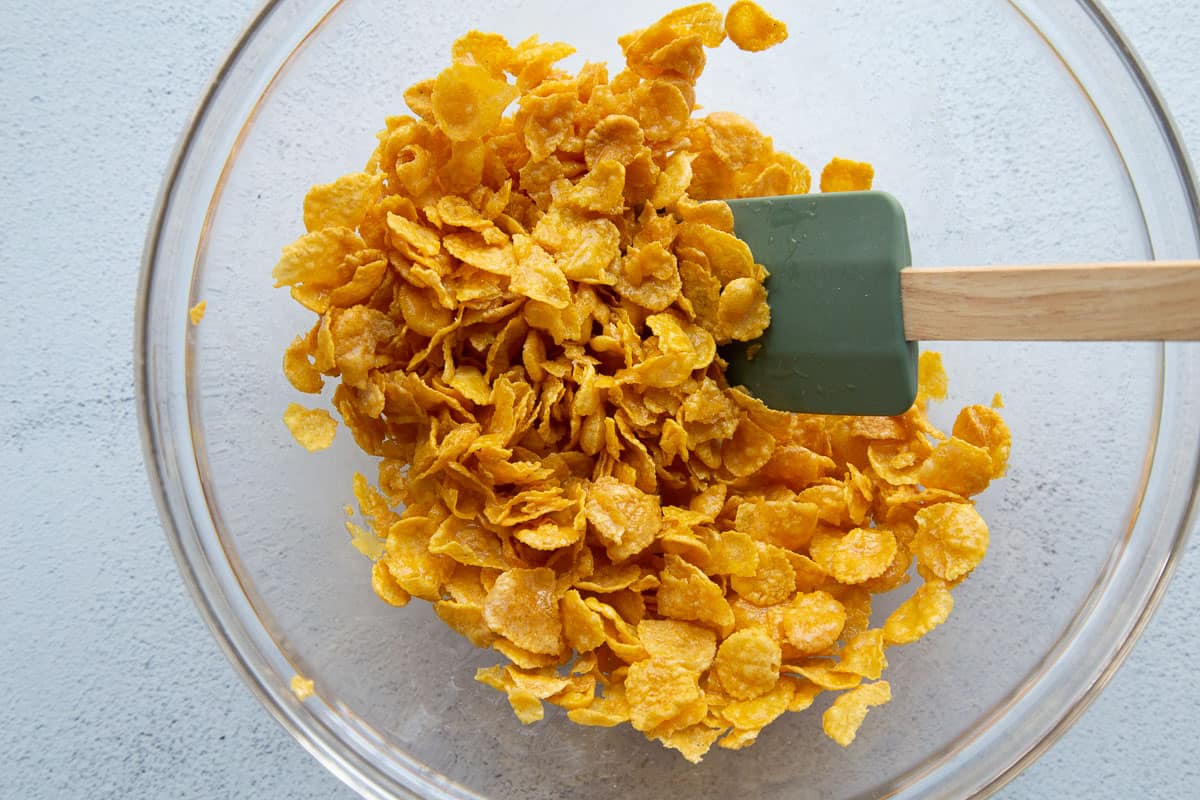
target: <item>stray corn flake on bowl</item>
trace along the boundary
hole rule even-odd
[[[1156,598],[1183,534],[1196,475],[1195,348],[1163,345],[949,345],[922,358],[922,397],[904,417],[845,419],[778,415],[724,382],[714,345],[756,337],[768,320],[763,268],[736,242],[717,198],[882,187],[905,201],[918,260],[927,264],[1195,255],[1192,180],[1155,105],[1120,105],[1117,79],[1140,86],[1098,10],[999,4],[947,22],[933,4],[911,3],[900,18],[863,8],[760,8],[742,1],[726,11],[698,5],[663,17],[671,6],[551,12],[490,4],[453,19],[364,3],[271,5],[250,29],[189,133],[148,247],[141,318],[144,415],[154,475],[183,571],[213,627],[269,708],[342,778],[366,795],[561,796],[599,788],[633,798],[692,788],[784,797],[966,794],[996,786],[1044,746],[1112,671]],[[1004,60],[969,46],[983,33],[1005,37]],[[1161,187],[1151,211],[1136,201],[1147,181]],[[1047,95],[1060,105],[1046,137]]]

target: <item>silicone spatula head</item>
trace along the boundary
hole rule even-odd
[[[903,413],[912,405],[917,393],[918,344],[905,340],[900,288],[900,271],[912,263],[903,208],[887,193],[870,191],[731,200],[736,234],[748,244],[757,262],[767,267],[771,325],[755,343],[726,345],[720,352],[729,363],[727,378],[731,385],[742,385],[773,409],[825,414],[892,415]]]

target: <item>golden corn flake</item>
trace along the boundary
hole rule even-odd
[[[781,679],[766,693],[748,700],[733,701],[722,707],[719,712],[720,716],[734,727],[736,731],[757,732],[775,720],[788,710],[795,692],[795,683],[789,680]]]
[[[296,403],[290,403],[285,411],[284,421],[297,442],[307,450],[313,452],[328,448],[335,438],[337,423],[325,409],[308,409]]]
[[[912,579],[909,573],[913,558],[907,543],[911,538],[906,539],[902,537],[900,532],[907,536],[910,529],[915,533],[915,529],[904,523],[897,523],[892,528],[897,544],[896,554],[887,569],[880,575],[863,582],[861,586],[873,594],[879,594],[889,592],[908,583]]]
[[[727,734],[717,743],[721,748],[731,750],[739,750],[744,749],[752,745],[756,742],[759,733],[759,729],[739,730],[734,729]]]
[[[561,676],[553,669],[545,668],[530,670],[521,669],[510,665],[504,669],[514,688],[527,692],[539,700],[543,700],[559,694],[572,685],[571,679]]]
[[[766,501],[746,503],[738,507],[736,517],[737,530],[744,532],[756,539],[793,550],[798,550],[807,546],[817,525],[819,508],[814,504],[790,500]]]
[[[810,707],[822,690],[822,688],[814,683],[805,679],[799,679],[789,676],[782,676],[781,683],[790,683],[793,687],[792,697],[788,707],[788,711],[795,712],[803,711]]]
[[[788,644],[801,654],[814,655],[826,651],[838,641],[846,624],[846,610],[842,603],[823,590],[797,594],[784,610],[782,630]]]
[[[761,470],[770,460],[776,445],[774,437],[768,432],[747,417],[739,422],[732,436],[722,449],[722,456],[725,468],[736,477],[747,477]]]
[[[762,284],[751,278],[734,278],[721,290],[717,310],[720,340],[750,341],[760,337],[770,323],[770,310],[766,301],[766,292]]]
[[[701,570],[676,555],[668,554],[666,558],[666,567],[661,575],[661,584],[656,592],[657,611],[664,617],[688,621],[694,621],[713,626],[722,631],[729,629],[734,623],[733,612],[722,588]]]
[[[568,711],[568,718],[577,724],[601,727],[610,727],[630,721],[630,708],[624,682],[618,682],[606,686],[601,696],[597,698],[588,706]]]
[[[511,569],[501,574],[488,592],[484,610],[484,619],[491,630],[521,648],[540,654],[557,654],[562,648],[562,624],[555,595],[555,573],[547,568],[531,569]]]
[[[883,630],[885,640],[888,645],[902,645],[917,641],[946,620],[952,611],[954,602],[951,592],[943,581],[934,580],[927,582],[917,589],[911,597],[903,603],[887,618]]]
[[[384,542],[372,530],[368,530],[350,521],[345,521],[345,526],[351,537],[352,546],[370,560],[376,561],[384,554]]]
[[[698,674],[708,669],[715,655],[716,637],[712,630],[695,624],[669,619],[645,619],[637,624],[638,637],[651,658],[661,662],[677,663]]]
[[[987,450],[991,460],[991,479],[998,478],[1005,474],[1011,447],[1011,434],[1006,424],[995,408],[979,405],[972,405],[960,410],[953,426],[952,433],[955,438]]]
[[[640,552],[650,545],[661,527],[662,519],[658,499],[633,486],[626,485],[614,478],[600,478],[588,490],[584,508],[588,520],[596,534],[603,543],[610,558],[615,561],[621,561]]]
[[[918,361],[918,403],[925,399],[942,400],[946,399],[948,392],[948,378],[945,372],[941,354],[935,351],[924,350],[920,353]]]
[[[456,40],[452,47],[452,58],[455,63],[475,64],[486,68],[493,77],[502,79],[506,70],[512,62],[515,52],[502,35],[473,30]]]
[[[528,691],[517,689],[513,689],[507,692],[509,702],[515,716],[524,724],[529,724],[542,720],[544,716],[544,708],[540,700]]]
[[[869,708],[887,703],[891,700],[891,692],[889,683],[885,681],[878,681],[851,690],[839,696],[823,715],[823,726],[826,734],[844,748],[852,743],[867,714]]]
[[[357,228],[365,219],[372,206],[380,200],[382,189],[382,179],[380,175],[361,172],[344,176],[329,184],[315,186],[309,190],[304,201],[304,225],[309,232],[325,228]]]
[[[291,345],[286,349],[283,360],[283,370],[290,383],[299,391],[309,393],[319,393],[325,384],[320,371],[313,363],[311,359],[311,346],[314,342],[315,337],[303,337],[297,336]]]
[[[513,255],[517,263],[521,264],[521,269],[514,271],[510,285],[511,291],[533,300],[541,302],[555,309],[564,309],[569,305],[571,297],[569,284],[561,268],[545,250],[527,235],[518,234],[512,237],[513,247]]]
[[[767,606],[779,604],[787,601],[796,591],[795,572],[786,552],[781,548],[763,543],[758,543],[758,554],[753,575],[743,577],[737,575],[731,576],[730,585],[739,596],[756,605]]]
[[[342,227],[335,227],[312,231],[284,248],[282,256],[272,273],[277,286],[304,284],[308,286],[327,287],[337,286],[353,273],[347,270],[347,257],[364,249],[365,243],[355,231]]]
[[[723,641],[717,651],[714,667],[716,678],[726,693],[738,699],[750,699],[770,691],[778,681],[781,662],[781,652],[779,644],[768,634],[756,627],[735,632]]]
[[[698,701],[703,701],[703,692],[698,683],[698,673],[677,662],[662,662],[652,659],[645,659],[630,665],[625,682],[625,691],[630,711],[630,721],[635,730],[650,731],[676,717]]]
[[[713,541],[709,553],[709,564],[708,569],[711,573],[722,574],[747,578],[753,577],[757,574],[759,561],[759,551],[756,541],[747,534],[735,530],[722,532],[719,537]]]
[[[917,531],[912,544],[912,550],[919,563],[944,581],[954,581],[970,573],[982,560],[986,553],[989,540],[988,527],[973,505],[960,503],[940,503],[922,509],[916,513]]]
[[[874,176],[874,169],[871,164],[838,158],[834,158],[822,171],[820,182],[820,191],[828,192],[866,191],[871,189]]]
[[[880,629],[870,629],[859,634],[842,649],[836,667],[838,671],[856,674],[871,680],[878,680],[887,665],[884,649],[884,631]]]
[[[656,182],[650,202],[655,209],[664,209],[677,203],[684,195],[692,179],[691,163],[694,157],[691,153],[679,152],[669,157]]]
[[[728,112],[714,112],[703,120],[704,130],[713,151],[721,162],[733,170],[739,170],[757,161],[766,153],[769,143],[750,121],[739,115]]]
[[[479,647],[490,647],[494,642],[496,637],[484,619],[484,610],[481,606],[447,600],[434,603],[435,613],[451,628]]]
[[[573,589],[565,594],[561,602],[561,617],[564,635],[568,644],[579,653],[589,652],[605,643],[606,637],[603,620],[600,615],[588,607],[578,592]]]
[[[657,737],[664,746],[677,751],[691,763],[698,764],[711,747],[713,743],[725,733],[725,728],[713,727],[706,724],[697,724]]]
[[[916,472],[916,476],[922,485],[934,489],[942,489],[967,498],[986,489],[992,478],[993,466],[991,457],[987,449],[972,444],[957,437],[953,437],[938,446]]]
[[[755,52],[765,50],[786,40],[788,35],[787,26],[782,22],[773,18],[751,0],[738,0],[728,10],[725,21],[726,30],[730,38],[739,49]]]
[[[516,88],[491,74],[486,67],[462,63],[452,65],[439,74],[433,86],[431,95],[432,111],[439,127],[453,142],[480,139],[496,127],[504,110],[518,95]]]
[[[207,301],[202,300],[190,308],[188,312],[189,321],[194,326],[199,325],[205,314],[207,306]]]
[[[810,546],[812,558],[825,572],[842,584],[857,584],[884,574],[896,555],[897,544],[894,534],[886,528],[855,528],[846,533],[834,535],[822,532],[815,535]]]
[[[782,671],[798,674],[822,690],[837,691],[849,689],[859,685],[863,678],[856,673],[842,671],[836,668],[836,665],[829,662],[818,662],[805,665],[786,665],[782,666]]]
[[[283,372],[296,391],[319,395],[332,380],[332,404],[362,450],[379,460],[377,490],[361,475],[352,480],[362,520],[345,522],[353,545],[369,559],[373,592],[393,607],[424,599],[446,626],[502,662],[477,671],[477,681],[504,693],[521,723],[539,722],[550,702],[577,724],[606,727],[626,723],[695,763],[712,747],[745,749],[781,714],[808,709],[821,691],[845,692],[825,714],[826,732],[848,744],[869,706],[886,701],[885,666],[884,646],[913,642],[947,619],[951,589],[977,566],[987,547],[987,528],[968,499],[1005,472],[1012,436],[994,408],[972,405],[960,413],[949,438],[926,418],[927,401],[946,397],[946,377],[936,353],[921,353],[918,402],[896,417],[830,417],[774,411],[726,380],[718,345],[758,338],[771,323],[765,268],[735,232],[730,198],[806,193],[812,173],[738,113],[697,110],[697,85],[711,49],[728,37],[742,50],[762,50],[786,40],[787,28],[752,2],[739,0],[725,13],[709,2],[683,7],[620,39],[624,66],[587,63],[574,73],[560,65],[575,49],[564,43],[470,31],[453,43],[446,68],[403,92],[410,113],[388,116],[363,170],[313,187],[303,199],[304,234],[282,251],[272,278],[318,318],[283,353]],[[328,412],[290,405],[284,419],[298,441],[312,450],[330,446],[337,424]],[[820,175],[823,192],[868,189],[872,166],[835,158]],[[871,627],[872,596],[906,584],[914,562],[925,583],[879,627]]]

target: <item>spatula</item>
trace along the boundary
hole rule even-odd
[[[884,192],[870,191],[733,200],[735,231],[770,273],[767,284],[773,320],[765,335],[755,342],[722,347],[730,385],[742,385],[774,409],[830,414],[893,415],[909,409],[917,393],[918,340],[1064,341],[1069,340],[1200,340],[1200,261],[1057,265],[913,268],[904,213],[896,199]]]

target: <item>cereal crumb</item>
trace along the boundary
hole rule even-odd
[[[301,701],[307,700],[314,693],[314,681],[297,674],[292,677],[290,684],[290,688],[294,695]]]
[[[207,300],[202,300],[189,309],[188,315],[191,323],[194,326],[198,325],[203,318],[206,312],[207,304]]]

